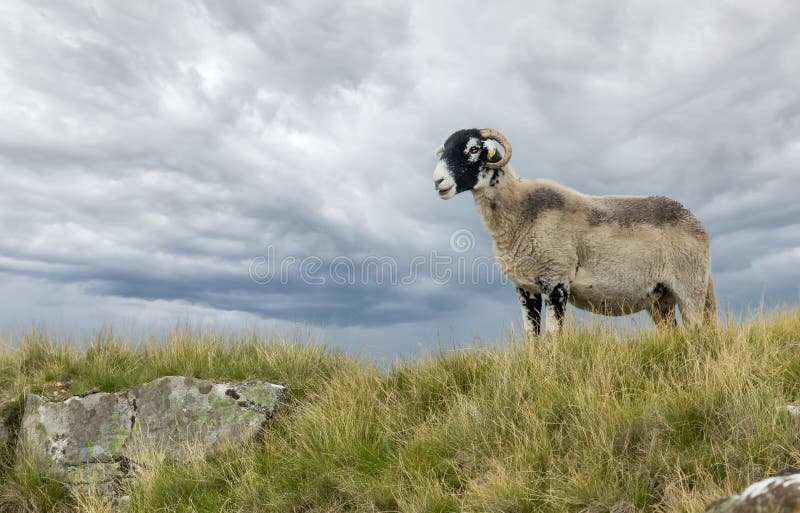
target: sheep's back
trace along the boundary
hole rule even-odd
[[[662,196],[637,197],[633,196],[602,196],[598,197],[589,197],[588,208],[586,212],[586,221],[589,227],[594,228],[604,226],[615,226],[623,228],[652,227],[686,232],[700,239],[708,240],[708,236],[701,222],[686,208],[680,203],[672,199]]]

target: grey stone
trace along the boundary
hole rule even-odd
[[[215,446],[226,441],[240,440],[255,435],[272,415],[283,395],[283,387],[256,381],[233,384],[218,384],[203,380],[178,377],[164,377],[152,383],[135,388],[130,392],[136,401],[137,417],[134,426],[134,437],[146,446],[161,446],[172,459],[181,460],[192,449]]]
[[[740,494],[729,496],[710,504],[706,509],[706,513],[800,513],[800,474],[793,470],[781,472],[777,475],[752,484]]]
[[[0,416],[0,447],[4,446],[8,444],[10,435],[8,427],[6,425],[4,420],[2,416]],[[2,412],[2,405],[0,405],[0,412]]]
[[[62,402],[53,402],[37,395],[28,396],[18,439],[18,447],[31,447],[73,486],[91,486],[118,502],[119,484],[132,478],[140,463],[136,460],[143,449],[157,447],[169,458],[179,461],[204,452],[222,443],[238,443],[258,435],[283,401],[286,388],[261,381],[234,383],[216,383],[198,379],[167,376],[127,391],[115,393],[96,393],[81,397],[72,397]]]
[[[39,448],[54,462],[66,468],[89,463],[104,463],[118,461],[123,455],[123,448],[131,433],[131,428],[134,418],[134,409],[128,394],[123,392],[119,394],[103,393],[92,394],[84,397],[72,397],[62,402],[50,402],[37,395],[28,395],[18,442]]]
[[[793,421],[796,428],[800,431],[800,406],[791,404],[786,406],[786,410],[789,414]]]

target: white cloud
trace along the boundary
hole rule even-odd
[[[456,334],[497,333],[517,312],[514,293],[501,287],[431,287],[424,283],[404,289],[314,289],[295,282],[282,289],[256,288],[247,276],[249,262],[271,244],[283,255],[362,258],[372,253],[406,260],[434,249],[446,251],[451,231],[465,227],[477,233],[476,254],[489,254],[490,245],[468,196],[443,204],[431,188],[432,151],[456,128],[491,126],[504,131],[515,145],[515,167],[523,176],[553,178],[588,193],[665,194],[685,202],[706,222],[713,237],[718,292],[735,307],[752,303],[748,292],[761,283],[776,301],[797,299],[785,283],[799,263],[793,240],[800,226],[794,193],[800,186],[800,92],[800,8],[794,3],[601,2],[574,6],[561,2],[445,3],[409,1],[270,6],[259,2],[175,2],[161,5],[72,2],[5,2],[0,8],[0,161],[0,268],[17,281],[34,277],[53,302],[69,303],[69,287],[79,287],[85,303],[103,303],[102,315],[81,314],[89,325],[113,318],[131,300],[174,317],[173,303],[216,312],[238,311],[254,317],[339,324],[370,331],[390,322],[418,335],[453,318],[462,324]],[[21,323],[35,314],[15,309]]]

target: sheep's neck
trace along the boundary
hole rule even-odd
[[[513,239],[511,232],[517,229],[518,223],[514,222],[518,209],[516,208],[517,186],[520,180],[513,170],[506,167],[503,174],[498,177],[498,182],[493,186],[486,187],[480,190],[472,190],[477,209],[484,224],[492,237],[497,250],[509,249],[505,247],[504,241]]]

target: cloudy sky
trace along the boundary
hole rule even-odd
[[[501,338],[520,315],[513,289],[490,272],[472,273],[474,261],[492,254],[469,193],[441,202],[432,187],[433,151],[454,129],[489,126],[503,131],[515,146],[513,165],[522,177],[554,179],[590,194],[663,194],[682,201],[704,221],[713,239],[713,270],[722,309],[738,313],[760,305],[797,304],[800,294],[800,6],[794,1],[431,2],[427,1],[270,2],[254,1],[119,2],[6,0],[0,6],[0,331],[8,336],[36,325],[77,340],[105,325],[144,334],[183,322],[233,329],[266,329],[284,333],[313,333],[348,350],[387,355],[412,353],[435,344]]]

